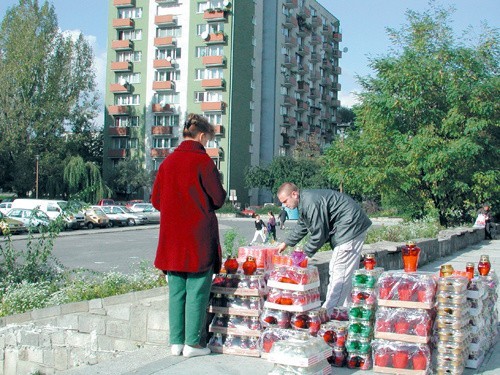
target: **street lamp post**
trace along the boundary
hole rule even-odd
[[[352,124],[348,123],[341,123],[337,125],[337,127],[340,131],[341,143],[341,148],[343,148],[344,140],[345,136],[345,132],[347,128]],[[343,175],[341,172],[341,177],[339,186],[339,190],[342,194],[343,192]]]
[[[35,156],[36,160],[36,199],[38,199],[39,187],[39,162],[40,156],[38,154]]]

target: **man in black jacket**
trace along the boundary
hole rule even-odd
[[[299,217],[296,227],[278,247],[279,252],[283,252],[287,246],[294,246],[310,232],[310,237],[303,250],[311,258],[322,245],[329,241],[333,251],[332,257],[329,268],[330,278],[324,306],[330,314],[334,307],[347,305],[352,285],[352,275],[359,266],[361,251],[368,229],[371,225],[371,221],[359,205],[351,198],[345,194],[332,190],[307,190],[299,191],[298,187],[292,183],[287,182],[280,186],[277,195],[280,202],[290,209],[298,207]]]

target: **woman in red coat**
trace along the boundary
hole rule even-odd
[[[155,266],[167,274],[169,289],[169,318],[170,340],[172,354],[190,357],[209,354],[211,349],[200,347],[200,339],[209,298],[212,276],[219,271],[221,264],[221,250],[219,238],[218,222],[214,211],[224,204],[226,193],[222,186],[217,168],[205,150],[208,141],[214,137],[214,127],[202,116],[189,114],[183,130],[184,141],[161,164],[154,183],[151,199],[153,206],[161,211],[160,229]]]

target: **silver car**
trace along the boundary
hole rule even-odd
[[[22,222],[29,232],[33,232],[34,231],[39,232],[45,228],[49,226],[50,222],[49,216],[42,211],[37,210],[18,208],[14,208],[9,211],[6,216],[8,217]]]

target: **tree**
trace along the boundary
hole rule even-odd
[[[280,185],[286,182],[292,182],[301,188],[323,188],[329,186],[328,182],[325,177],[321,174],[322,167],[318,158],[304,158],[276,157],[268,166],[256,166],[249,168],[246,174],[245,182],[247,187],[252,188],[264,188],[269,190],[275,195]]]
[[[92,66],[93,58],[91,48],[81,35],[75,40],[60,32],[53,6],[46,2],[40,7],[37,0],[20,0],[18,5],[8,9],[0,27],[0,109],[0,162],[2,166],[0,187],[24,194],[32,190],[35,184],[35,155],[40,155],[40,195],[49,195],[64,194],[63,177],[64,161],[70,152],[63,136],[73,125],[84,122],[91,122],[96,113],[95,74]]]
[[[400,30],[387,29],[395,46],[389,55],[372,59],[370,64],[376,76],[359,78],[364,91],[360,94],[361,103],[356,110],[356,131],[350,131],[341,146],[338,140],[326,153],[328,176],[336,183],[342,179],[345,190],[351,193],[378,196],[385,202],[395,203],[415,217],[421,217],[431,210],[436,210],[441,224],[445,226],[471,219],[467,217],[468,211],[487,198],[493,204],[499,202],[500,171],[497,164],[500,154],[499,133],[499,110],[500,82],[498,74],[499,54],[498,32],[487,27],[475,43],[460,44],[455,41],[449,24],[449,16],[454,10],[436,7],[431,3],[430,10],[422,13],[407,11],[408,24]],[[470,30],[464,32],[459,41],[467,41]]]
[[[85,162],[82,157],[78,156],[68,158],[64,171],[64,180],[69,188],[69,192],[70,198],[86,202],[96,202],[103,198],[111,195],[111,190],[104,184],[99,166],[90,161]]]
[[[131,195],[138,192],[141,189],[151,186],[152,182],[151,178],[152,176],[136,159],[125,159],[119,162],[110,181],[114,184],[111,186],[115,191],[127,196],[127,198]]]

